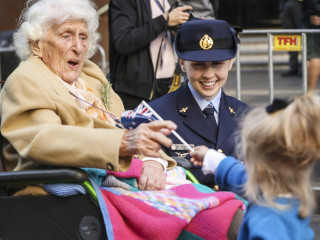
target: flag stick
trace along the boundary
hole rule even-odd
[[[172,132],[180,141],[182,143],[192,152],[194,151],[192,147],[174,130],[172,130]],[[145,105],[153,114],[158,120],[165,120],[161,118],[161,116],[156,113],[144,100],[142,101],[143,105]]]

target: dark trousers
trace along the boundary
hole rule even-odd
[[[297,1],[298,0],[289,0],[282,3],[280,9],[280,18],[282,26],[285,29],[300,29],[301,27],[302,15],[302,3]],[[300,66],[298,58],[298,52],[289,52],[289,67],[290,71],[297,72],[299,71]]]
[[[158,98],[168,93],[172,84],[173,78],[172,76],[172,78],[168,78],[156,79],[156,83],[152,98],[151,100]],[[149,103],[150,99],[140,97],[120,92],[116,92],[120,97],[121,98],[123,103],[126,110],[130,110],[133,109],[139,105],[143,100]]]

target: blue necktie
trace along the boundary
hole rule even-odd
[[[206,121],[208,125],[210,128],[210,133],[211,131],[216,138],[217,135],[218,128],[217,125],[216,120],[214,115],[215,109],[213,105],[208,104],[208,105],[203,111],[206,117]]]

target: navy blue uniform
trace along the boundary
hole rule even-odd
[[[150,102],[149,105],[165,120],[171,120],[176,123],[178,127],[176,131],[184,140],[192,146],[204,145],[210,148],[218,149],[227,155],[233,155],[235,146],[234,135],[237,129],[239,117],[249,109],[248,105],[230,96],[227,96],[222,90],[219,112],[219,117],[218,134],[216,139],[210,132],[209,127],[205,121],[204,115],[189,89],[187,82],[184,82],[178,90]],[[169,137],[173,140],[173,145],[169,148],[163,148],[168,155],[174,157],[180,157],[190,159],[189,151],[172,133]],[[211,187],[214,185],[214,175],[204,175],[202,172],[201,167],[193,165],[191,171],[200,182]]]

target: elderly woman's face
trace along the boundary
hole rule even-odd
[[[56,24],[52,25],[45,34],[44,38],[38,41],[37,44],[38,51],[36,54],[33,47],[33,52],[56,74],[65,81],[71,84],[72,83],[77,80],[82,70],[88,47],[88,39],[87,41],[88,33],[87,26],[85,22],[81,20],[68,20],[61,24]]]

